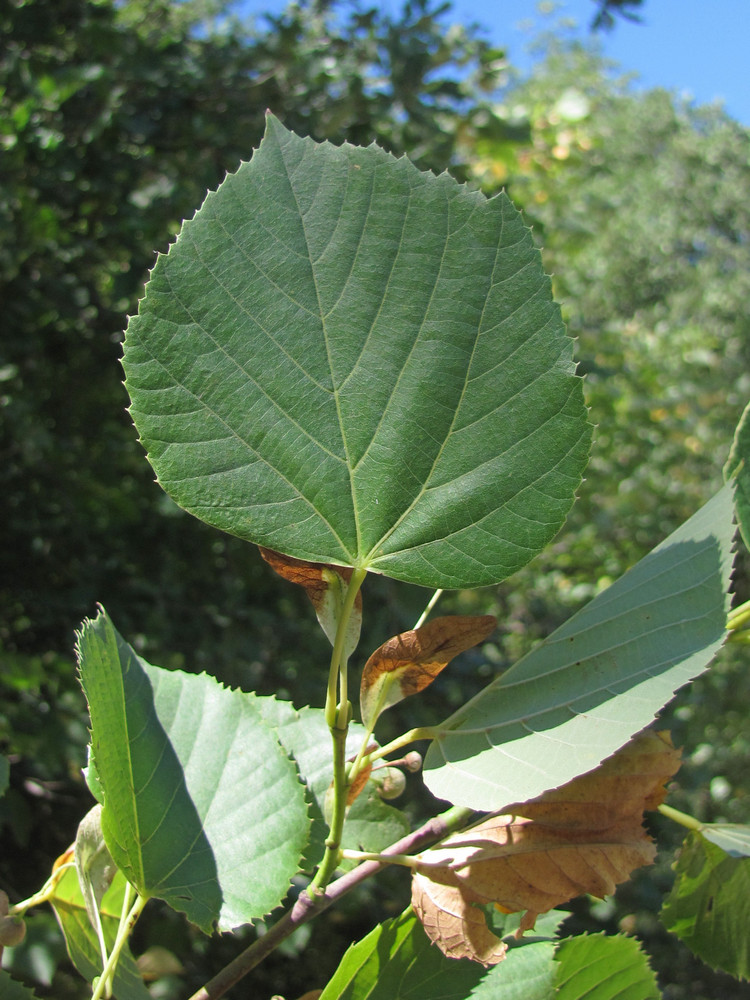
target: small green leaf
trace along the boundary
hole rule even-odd
[[[746,547],[750,548],[750,403],[743,413],[736,431],[730,453],[724,468],[724,475],[727,480],[736,478],[735,502],[738,522],[741,534]]]
[[[102,610],[95,621],[85,621],[77,642],[82,682],[90,708],[93,750],[89,766],[94,766],[103,793],[102,830],[115,863],[142,896],[159,896],[207,932],[216,924],[225,931],[263,916],[281,902],[297,869],[309,827],[303,787],[295,767],[254,704],[253,698],[223,687],[211,677],[164,670],[146,663],[124,642]]]
[[[401,810],[383,801],[378,794],[375,784],[370,780],[363,793],[353,802],[348,811],[343,833],[342,847],[346,849],[373,852],[380,852],[409,833],[411,826],[409,820]]]
[[[738,978],[750,979],[750,858],[746,854],[730,855],[717,844],[709,841],[702,833],[692,832],[686,838],[675,865],[676,881],[661,911],[661,918],[666,928],[678,936],[693,952],[714,969],[721,969]],[[747,846],[746,835],[743,839],[745,850]]]
[[[76,870],[81,891],[89,920],[101,945],[101,954],[103,965],[106,961],[108,951],[103,933],[100,910],[103,897],[111,885],[117,870],[104,840],[101,824],[101,805],[97,804],[86,815],[79,825],[76,837],[74,852]]]
[[[658,1000],[661,996],[655,976],[636,939],[622,935],[606,936],[602,934],[576,936],[565,939],[559,946],[557,952],[556,1000]]]
[[[424,778],[427,785],[436,797],[481,810],[498,810],[515,801],[525,801],[593,769],[651,722],[677,689],[705,670],[725,637],[734,527],[732,489],[727,486],[651,553],[491,685],[446,720],[426,754]]]
[[[79,973],[90,983],[101,974],[102,966],[99,939],[87,913],[87,909],[75,870],[69,869],[62,876],[56,887],[51,903],[64,936],[69,956]],[[127,945],[121,954],[114,976],[113,992],[117,1000],[149,1000],[150,995],[143,982]],[[103,896],[100,909],[103,933],[108,949],[112,947],[119,924],[126,885],[124,877],[118,872],[107,892]]]
[[[590,431],[569,340],[530,232],[505,194],[489,199],[443,174],[434,177],[376,147],[335,146],[297,137],[269,115],[261,147],[184,224],[168,255],[158,258],[136,317],[128,325],[123,358],[132,416],[160,483],[179,505],[216,527],[298,559],[367,569],[426,586],[455,588],[496,583],[524,565],[555,535],[571,506],[588,456]]]
[[[419,923],[409,909],[399,917],[383,922],[364,938],[349,948],[319,1000],[438,1000],[465,1000],[470,990],[485,976],[485,970],[476,963],[447,959],[430,942]]]
[[[38,1000],[38,995],[32,990],[11,977],[6,971],[0,969],[0,996],[5,1000]]]

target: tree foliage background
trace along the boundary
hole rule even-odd
[[[589,47],[551,35],[545,57],[528,80],[519,80],[481,33],[452,24],[449,8],[410,0],[392,17],[373,7],[320,2],[291,7],[256,29],[231,18],[220,1],[6,0],[0,6],[0,298],[3,314],[0,347],[2,577],[0,583],[0,748],[11,760],[11,789],[0,802],[0,886],[15,900],[39,888],[53,859],[70,841],[89,800],[80,776],[87,739],[83,700],[73,674],[73,630],[99,600],[151,662],[210,672],[235,685],[319,705],[322,676],[307,667],[325,647],[303,598],[269,573],[250,546],[219,535],[176,509],[154,483],[127,415],[119,363],[121,334],[157,251],[164,251],[182,219],[258,144],[267,107],[298,133],[407,152],[422,169],[444,170],[491,193],[504,185],[533,225],[577,345],[597,436],[587,480],[569,524],[544,556],[500,589],[449,595],[445,610],[498,613],[502,627],[481,658],[468,656],[434,688],[436,718],[525,651],[692,513],[718,486],[734,426],[750,393],[750,207],[750,136],[717,108],[694,109],[665,92],[632,93]],[[704,820],[750,821],[750,681],[740,657],[726,654],[665,721],[689,752],[672,799]],[[655,913],[671,875],[666,861],[598,907],[581,902],[575,918],[587,928],[624,926],[643,935],[658,962],[666,998],[739,997],[741,988],[686,957],[658,928]],[[369,889],[370,918],[362,905],[316,923],[306,952],[298,939],[264,972],[268,994],[321,986],[344,944],[404,904],[402,887],[390,877]],[[161,997],[182,996],[233,955],[236,944],[199,939],[174,919],[146,922],[136,943],[168,945],[185,965],[181,979],[163,980]],[[42,996],[80,997],[81,985],[68,976],[52,920],[36,919],[18,956]],[[378,634],[363,639],[365,649],[414,622],[428,595],[376,579],[368,587]],[[595,4],[600,25],[638,3]],[[737,589],[747,598],[746,572],[740,567]],[[290,953],[295,957],[295,982],[288,979]],[[671,849],[670,830],[657,831]]]

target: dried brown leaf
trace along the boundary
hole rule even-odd
[[[446,840],[421,855],[413,883],[412,903],[428,934],[448,956],[456,951],[455,935],[466,934],[468,908],[485,920],[476,904],[496,903],[509,912],[526,911],[521,930],[532,928],[537,915],[582,894],[606,896],[636,868],[652,862],[656,849],[642,827],[644,810],[655,808],[664,798],[664,784],[679,768],[679,755],[666,734],[644,732],[593,771],[526,803],[509,806],[507,813],[493,817]],[[469,937],[469,957],[488,965],[486,945],[474,950]],[[439,920],[433,911],[436,906],[442,907]]]
[[[352,568],[303,561],[259,546],[260,554],[276,573],[285,579],[304,588],[313,606],[320,625],[333,646],[348,585],[352,572]],[[356,597],[354,607],[348,623],[344,654],[349,657],[358,644],[362,614],[362,598],[360,590]]]
[[[494,616],[447,616],[434,619],[418,629],[406,631],[388,640],[371,655],[363,670],[360,692],[360,704],[362,720],[370,728],[382,711],[405,698],[426,688],[455,656],[487,638],[497,626]]]

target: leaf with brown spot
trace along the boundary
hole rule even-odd
[[[351,568],[299,560],[259,546],[260,554],[276,573],[288,581],[305,588],[321,627],[333,646],[337,629],[352,572]],[[356,595],[355,604],[348,623],[344,652],[347,659],[356,647],[359,640],[362,615],[362,599],[361,591]]]
[[[494,903],[511,912],[526,910],[520,930],[532,929],[536,916],[582,894],[606,896],[635,869],[652,862],[656,851],[642,824],[644,810],[655,808],[665,798],[664,783],[679,769],[679,752],[674,749],[667,734],[645,731],[594,770],[527,803],[509,805],[505,814],[496,815],[421,854],[413,880],[412,903],[429,936],[448,955],[455,954],[457,936],[465,937],[468,957],[487,965],[496,963],[483,934],[475,947],[477,917],[485,918],[478,906]]]
[[[360,693],[360,706],[363,723],[370,729],[382,711],[405,698],[426,688],[455,656],[487,638],[496,629],[497,621],[493,616],[447,616],[434,619],[420,628],[404,632],[388,640],[371,655],[363,670]]]

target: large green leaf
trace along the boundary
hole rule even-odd
[[[103,795],[102,826],[106,843],[117,866],[141,895],[161,897],[208,932],[215,923],[225,931],[260,917],[280,903],[298,866],[309,826],[303,786],[294,765],[250,697],[223,687],[211,677],[164,670],[144,662],[118,634],[102,610],[95,621],[86,621],[77,639],[81,676],[91,715],[93,764]]]
[[[750,979],[750,859],[745,852],[747,848],[746,838],[738,851],[735,843],[731,854],[699,832],[692,832],[686,839],[675,866],[676,880],[660,914],[665,926],[687,944],[690,949],[712,967],[721,969],[739,978]]]
[[[636,939],[620,934],[613,936],[597,935],[582,935],[564,940],[560,945],[557,952],[556,1000],[658,1000],[661,996],[655,976]]]
[[[725,486],[710,502],[626,574],[443,724],[425,759],[425,780],[432,793],[445,800],[483,810],[497,810],[512,802],[525,801],[594,768],[649,724],[678,688],[704,671],[725,637],[733,527],[732,490]]]
[[[229,177],[184,227],[168,254],[157,261],[138,314],[128,325],[123,360],[134,420],[161,485],[182,507],[219,528],[299,559],[361,567],[427,586],[462,587],[496,583],[529,561],[556,533],[574,498],[588,454],[589,435],[579,378],[574,375],[571,347],[530,234],[505,194],[489,200],[445,175],[429,175],[377,148],[336,147],[296,137],[269,115],[265,137],[251,160]]]
[[[69,956],[79,973],[89,982],[102,973],[102,962],[98,937],[89,917],[75,870],[71,869],[65,872],[56,886],[51,903],[64,936]],[[116,1000],[150,1000],[150,994],[143,982],[127,945],[121,953],[114,978],[113,988]],[[100,911],[105,939],[110,949],[114,941],[120,920],[126,884],[124,877],[118,872],[101,902]]]

